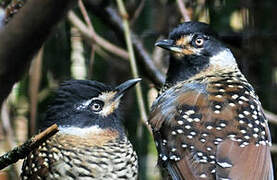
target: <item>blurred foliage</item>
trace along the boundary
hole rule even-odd
[[[271,0],[262,1],[246,0],[184,0],[187,9],[192,16],[192,20],[206,20],[221,35],[223,41],[226,41],[234,53],[243,72],[255,88],[265,109],[277,114],[277,47],[276,34],[277,22],[273,20],[277,12],[277,1]],[[44,51],[40,85],[38,97],[37,127],[43,119],[48,105],[52,98],[53,91],[63,80],[74,78],[71,71],[72,61],[71,53],[72,49],[72,35],[71,30],[72,26],[66,19],[54,29],[52,34],[45,43],[43,47]],[[136,33],[143,43],[148,52],[153,52],[155,48],[154,43],[160,36],[167,37],[168,33],[179,23],[183,21],[177,5],[176,1],[170,0],[145,0],[140,13],[133,19],[140,4],[144,0],[132,0],[130,1],[125,1],[130,17],[132,31]],[[128,93],[122,104],[124,124],[129,134],[131,142],[133,143],[139,157],[140,179],[159,179],[159,172],[156,166],[156,152],[152,137],[139,120],[139,114],[134,91]],[[93,73],[91,79],[97,80],[111,85],[115,85],[127,79],[131,78],[130,69],[127,62],[114,55],[109,52],[105,51],[108,56],[105,56],[101,53],[95,53],[92,71]],[[29,107],[30,98],[32,98],[28,92],[29,77],[26,75],[13,91],[9,101],[11,120],[19,119],[16,117],[24,115],[29,120],[29,110],[23,114],[17,110],[21,107]],[[116,33],[109,29],[107,24],[91,12],[88,13],[96,32],[101,36],[123,48],[126,48],[124,40],[117,36]],[[85,52],[79,55],[84,57],[86,65],[84,68],[88,72],[89,65],[91,58],[91,43],[80,37]],[[147,103],[146,95],[152,85],[146,76],[141,73],[140,75],[145,79],[142,83],[143,87],[144,97]],[[273,125],[271,128],[273,143],[277,143],[277,129]],[[276,173],[277,157],[275,153],[273,157],[275,171]],[[75,7],[74,11],[83,19],[79,9]],[[116,8],[115,2],[110,2],[109,6]],[[8,0],[0,0],[1,5]],[[168,64],[162,62],[167,60],[163,58],[161,64]],[[2,147],[0,143],[0,149],[8,150]],[[10,174],[14,173],[11,168]]]

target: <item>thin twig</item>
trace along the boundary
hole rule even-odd
[[[137,68],[136,61],[133,48],[130,31],[128,20],[128,16],[127,12],[125,8],[122,0],[117,0],[117,5],[123,20],[124,33],[130,60],[131,70],[134,78],[138,78],[138,72]],[[150,128],[148,125],[147,120],[147,116],[145,106],[145,104],[143,100],[141,85],[137,83],[136,88],[137,100],[138,100],[140,115],[143,122],[146,126],[146,127]]]
[[[88,78],[91,79],[92,77],[93,71],[93,67],[95,56],[95,54],[96,50],[94,46],[91,46],[91,50],[89,62],[88,73]]]
[[[266,117],[271,124],[277,125],[277,115],[273,113],[266,110],[264,110],[264,113]]]
[[[276,154],[277,152],[277,145],[275,144],[273,144],[270,148],[271,153]]]
[[[38,53],[37,55],[32,62],[32,64],[29,73],[30,80],[29,87],[30,105],[30,127],[29,131],[31,135],[35,134],[36,126],[36,120],[37,106],[39,89],[41,73],[42,60],[43,56],[43,48],[41,48]]]
[[[93,36],[92,36],[90,31],[86,25],[73,13],[69,13],[68,16],[68,18],[71,22],[80,32],[84,38],[89,41],[94,41]],[[105,59],[112,59],[106,51],[102,50],[104,49],[99,46],[101,45],[95,44],[94,43],[94,48],[93,48],[95,51],[96,52]],[[114,52],[113,50],[115,49],[110,49],[113,51],[110,53],[113,53],[119,56],[120,57],[124,60],[128,60],[128,55],[127,51],[126,51],[122,49],[123,54],[116,54],[117,53],[116,49]],[[97,33],[96,36],[98,36]],[[105,46],[105,44],[102,45]]]
[[[145,0],[141,0],[141,1],[137,9],[136,9],[134,14],[131,20],[130,19],[130,24],[133,25],[136,20],[139,16],[142,11],[145,4]]]
[[[183,0],[176,0],[177,2],[177,4],[181,13],[183,17],[185,22],[192,20],[191,19],[189,16],[188,12],[184,5]]]
[[[78,3],[79,7],[84,18],[89,29],[92,33],[92,35],[95,34],[95,31],[93,26],[89,17],[86,9],[84,5],[82,0],[79,0]],[[94,43],[91,43],[91,54],[89,64],[88,74],[88,78],[91,78],[92,76],[92,71],[95,55],[95,50]]]
[[[91,41],[95,42],[96,43],[104,49],[126,60],[128,60],[128,53],[123,49],[113,44],[101,37],[96,33],[92,34],[92,30],[91,32],[86,25],[73,13],[75,12],[70,11],[68,14],[68,18],[71,23],[81,32],[83,36]]]
[[[93,35],[95,32],[95,31],[89,17],[85,7],[82,1],[83,0],[79,0],[78,3],[80,10],[83,16],[88,27],[92,32]]]
[[[22,159],[26,157],[29,153],[40,145],[56,133],[58,132],[58,126],[55,124],[54,124],[42,132],[35,136],[30,139],[28,139],[25,143],[21,145],[16,147],[10,151],[0,157],[0,170],[16,162],[20,159]]]

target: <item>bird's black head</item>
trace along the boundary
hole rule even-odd
[[[182,81],[191,77],[199,73],[207,68],[212,65],[220,67],[223,67],[227,65],[232,65],[236,64],[232,54],[229,49],[224,46],[217,38],[217,34],[210,28],[208,24],[203,23],[199,22],[185,22],[174,29],[169,35],[169,39],[158,41],[155,45],[163,48],[171,52],[170,61],[170,65],[168,70],[167,79],[167,83],[174,84],[179,81]]]
[[[120,119],[118,110],[120,102],[120,99],[126,91],[136,84],[141,79],[133,79],[128,81],[127,81],[114,88],[107,86],[104,84],[96,81],[84,80],[72,80],[62,83],[56,94],[56,96],[53,102],[49,107],[46,116],[46,120],[44,124],[44,128],[45,128],[55,123],[58,125],[60,130],[70,133],[82,133],[85,129],[86,131],[94,129],[105,129],[116,130],[123,134],[124,131]]]

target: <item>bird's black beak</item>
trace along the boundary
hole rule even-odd
[[[137,83],[142,80],[140,79],[142,78],[135,78],[137,79],[133,79],[126,81],[115,88],[116,93],[113,98],[114,100],[119,99],[123,96],[123,94]]]
[[[182,48],[175,45],[173,40],[168,39],[164,39],[164,40],[157,41],[155,44],[155,46],[158,46],[167,50],[174,52],[180,53],[182,52]]]

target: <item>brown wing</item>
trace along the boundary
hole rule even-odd
[[[273,180],[273,171],[271,161],[270,150],[269,146],[261,146],[257,147],[255,144],[250,144],[246,147],[242,148],[236,145],[236,142],[230,140],[226,140],[218,146],[217,157],[216,161],[220,162],[228,160],[228,162],[231,162],[233,166],[230,168],[226,168],[226,170],[222,170],[222,167],[218,166],[216,171],[219,172],[217,177],[223,177],[227,174],[230,179],[234,179],[265,180]]]
[[[235,82],[227,78],[223,80],[217,79],[207,85],[194,83],[176,85],[168,90],[159,97],[153,105],[149,121],[153,129],[159,155],[159,161],[162,166],[166,168],[173,179],[200,179],[204,178],[211,179],[229,178],[234,179],[269,179],[273,177],[270,153],[269,149],[270,139],[267,123],[264,118],[260,104],[256,97],[252,88],[245,81]],[[256,174],[255,178],[251,176],[245,177],[249,174]]]

